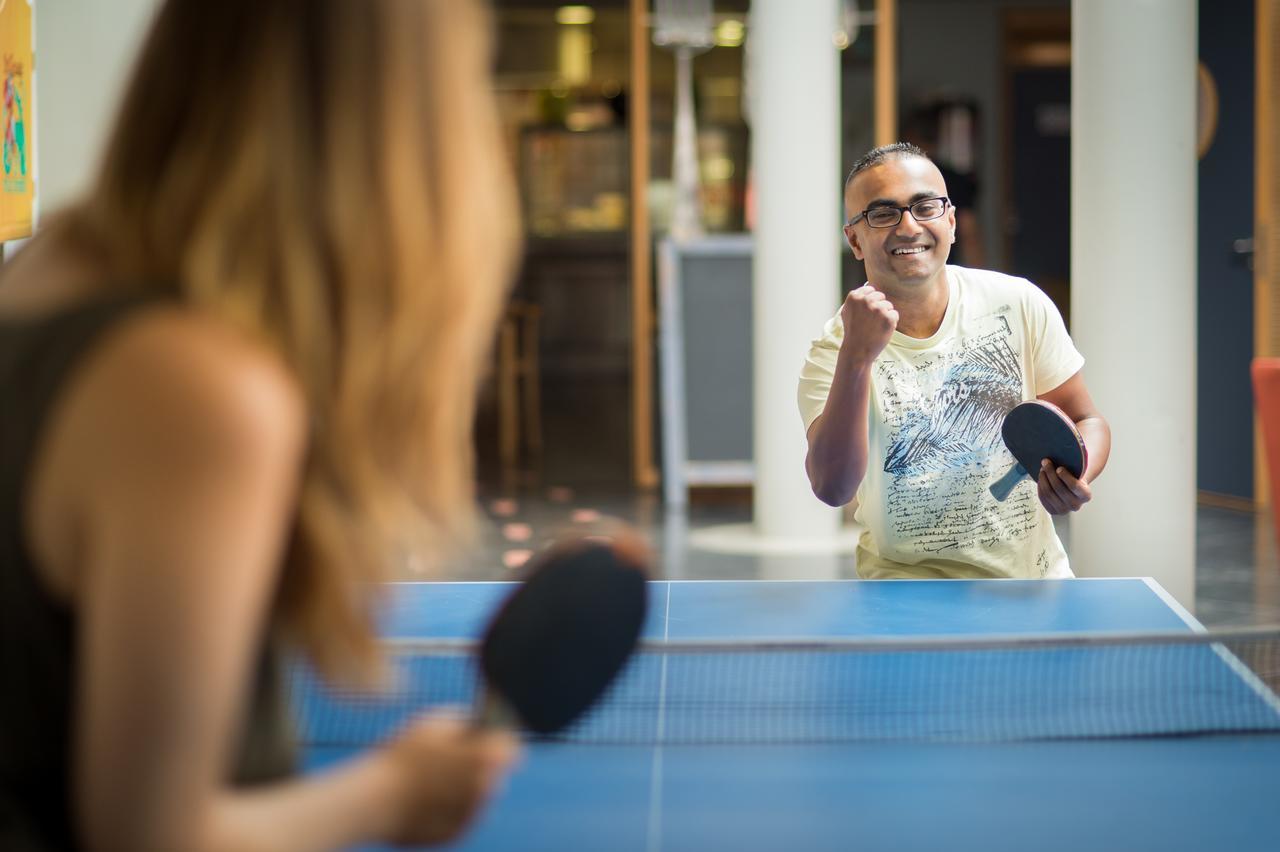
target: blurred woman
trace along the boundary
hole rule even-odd
[[[465,826],[516,752],[514,739],[434,716],[416,721],[392,741],[323,774],[294,778],[293,752],[278,677],[281,650],[301,650],[331,679],[371,683],[380,671],[373,620],[378,579],[398,559],[437,561],[465,531],[472,504],[470,429],[479,372],[505,292],[519,231],[488,78],[489,21],[475,3],[450,0],[170,0],[162,6],[140,58],[96,180],[85,199],[49,223],[0,277],[0,627],[0,847],[131,850],[324,849],[366,840],[425,844],[449,839]]]

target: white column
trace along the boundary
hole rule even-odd
[[[839,159],[839,54],[832,41],[837,19],[837,0],[755,0],[751,12],[753,111],[753,162],[757,204],[754,268],[754,422],[756,475],[754,513],[757,535],[778,539],[833,539],[839,528],[839,513],[814,498],[804,471],[806,443],[796,401],[797,380],[808,346],[838,305],[841,173]]]
[[[1094,501],[1071,520],[1071,563],[1081,576],[1152,576],[1189,610],[1194,606],[1195,513],[1196,251],[1196,152],[1195,139],[1197,15],[1196,0],[1074,0],[1072,10],[1072,195],[1071,200],[1072,334],[1087,361],[1084,373],[1094,399],[1112,426],[1113,444],[1108,468],[1096,484]]]
[[[36,140],[38,171],[36,188],[38,208],[46,215],[83,191],[98,162],[116,112],[125,82],[159,0],[37,0],[34,5],[36,66]]]

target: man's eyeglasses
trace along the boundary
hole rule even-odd
[[[847,226],[852,226],[864,218],[869,226],[875,228],[889,228],[900,224],[904,212],[909,211],[917,222],[933,220],[943,216],[951,203],[948,197],[942,196],[918,200],[909,206],[901,207],[886,205],[869,208],[863,211],[849,221]]]

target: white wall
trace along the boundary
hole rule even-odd
[[[57,209],[82,191],[95,168],[135,54],[159,0],[36,0],[34,7],[35,31],[36,169],[37,216]]]

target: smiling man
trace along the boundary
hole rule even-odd
[[[1094,406],[1081,373],[1084,359],[1076,349],[1053,302],[1029,281],[994,272],[946,265],[957,223],[940,171],[917,146],[897,142],[868,152],[854,165],[845,186],[846,242],[866,267],[867,283],[851,292],[812,347],[800,377],[799,402],[808,437],[806,469],[815,494],[833,507],[857,500],[856,518],[865,528],[858,547],[857,574],[867,578],[940,577],[1065,577],[1073,575],[1050,515],[1077,511],[1093,497],[1090,484],[1105,466],[1110,446],[1109,427]],[[1078,480],[1063,469],[1042,468],[1037,483],[1025,479],[1005,502],[997,502],[987,490],[1014,462],[1001,440],[1000,425],[1007,410],[1030,398],[1051,401],[1075,421],[1088,447],[1088,467]]]

